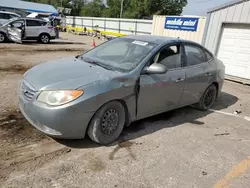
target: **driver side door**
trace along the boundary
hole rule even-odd
[[[140,77],[140,83],[138,99],[137,103],[138,105],[137,115],[137,119],[140,119],[163,112],[169,110],[173,109],[179,106],[181,98],[183,93],[184,87],[185,74],[185,70],[183,70],[184,52],[182,45],[178,43],[174,43],[164,47],[160,50],[153,56],[151,61],[146,67],[153,63],[159,63],[167,67],[167,72],[163,74],[142,74]]]
[[[7,30],[7,35],[10,40],[15,42],[18,43],[22,43],[22,30],[18,28],[12,27],[8,27]]]
[[[10,23],[7,27],[7,35],[10,40],[13,41],[17,43],[22,43],[23,32],[25,32],[21,29],[23,28],[25,23],[24,24],[24,20],[20,19],[22,20],[16,20]]]

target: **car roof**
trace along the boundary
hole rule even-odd
[[[181,42],[190,43],[201,46],[201,45],[197,43],[192,41],[186,40],[181,39],[172,37],[159,36],[149,35],[129,35],[124,37],[125,38],[127,38],[135,40],[139,40],[143,41],[148,42],[159,44],[166,44],[172,42]]]

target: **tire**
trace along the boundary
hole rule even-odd
[[[1,32],[0,33],[0,43],[2,43],[6,41],[6,39],[7,39],[5,34]]]
[[[103,106],[96,112],[94,116],[90,122],[88,130],[88,135],[90,139],[97,143],[104,145],[110,144],[111,143],[115,141],[120,135],[122,131],[125,124],[125,116],[126,116],[124,107],[123,106],[120,102],[116,101],[113,101],[108,103]]]
[[[44,44],[48,44],[50,41],[50,36],[47,34],[41,34],[39,37],[39,41]]]
[[[196,105],[200,110],[205,111],[209,110],[214,103],[217,96],[217,89],[215,85],[213,84],[211,84],[206,90],[200,99],[199,103]]]

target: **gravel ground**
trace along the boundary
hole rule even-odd
[[[74,56],[91,47],[92,38],[84,36],[77,36],[63,32],[62,39],[47,45],[42,45],[34,43],[18,44],[0,44],[0,129],[0,184],[2,188],[13,187],[58,188],[63,187],[95,187],[99,188],[108,187],[143,187],[147,188],[155,187],[202,188],[213,187],[217,188],[222,187],[248,188],[250,183],[250,103],[249,99],[250,93],[250,87],[226,81],[221,95],[216,102],[211,111],[204,112],[188,107],[165,113],[133,123],[130,127],[126,127],[118,141],[109,146],[101,146],[92,142],[87,138],[83,140],[54,140],[44,135],[29,125],[18,110],[17,101],[17,85],[23,74],[27,69],[37,64],[48,60],[70,56]],[[233,114],[237,110],[242,112],[238,114]],[[97,45],[103,41],[96,40]]]

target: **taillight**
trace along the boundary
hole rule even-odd
[[[54,27],[50,26],[49,25],[48,29],[54,29]]]

